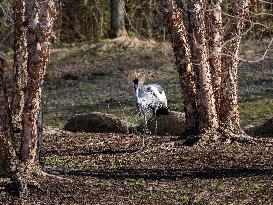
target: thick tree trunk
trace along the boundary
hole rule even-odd
[[[224,37],[225,47],[223,48],[222,67],[222,93],[220,117],[222,125],[224,130],[235,133],[240,132],[240,122],[238,106],[237,81],[237,77],[239,48],[240,43],[244,24],[244,18],[246,13],[246,9],[249,3],[249,0],[237,0],[234,5],[232,17],[231,16],[228,20],[226,32]]]
[[[111,22],[110,35],[113,39],[114,38],[122,36],[127,35],[127,32],[125,28],[125,21],[124,16],[125,18],[125,13],[124,8],[125,10],[125,4],[124,0],[110,0],[111,2]]]
[[[5,80],[4,73],[3,69],[5,64],[5,56],[0,50],[0,175],[11,176],[15,174],[16,166],[16,154],[13,141],[13,137],[11,119],[11,114],[9,106]]]
[[[13,0],[14,14],[14,75],[13,82],[14,80],[13,88],[12,101],[11,105],[12,115],[13,126],[16,128],[21,128],[21,121],[22,113],[24,105],[24,89],[26,85],[27,72],[26,71],[27,58],[26,37],[25,16],[25,0]]]
[[[167,0],[163,2],[163,9],[165,12],[166,17],[168,26],[172,41],[172,45],[173,49],[176,59],[176,63],[180,78],[180,80],[184,102],[185,107],[184,108],[186,116],[186,123],[188,129],[196,129],[197,125],[197,118],[196,99],[196,95],[195,78],[191,61],[191,52],[189,46],[187,35],[187,32],[184,25],[181,14],[176,5],[175,0]]]
[[[178,10],[176,5],[175,0],[162,0],[164,10],[166,14],[174,51],[181,78],[181,83],[185,101],[185,110],[188,125],[200,132],[208,130],[212,130],[216,134],[208,135],[209,138],[216,136],[232,136],[241,133],[238,107],[237,84],[237,74],[239,47],[242,35],[244,19],[246,16],[247,7],[249,0],[237,0],[234,5],[233,13],[229,18],[224,35],[223,31],[221,13],[221,0],[209,0],[209,5],[208,16],[209,22],[205,21],[206,0],[188,0],[189,33],[186,32],[181,15]]]
[[[23,125],[21,149],[21,160],[26,166],[28,170],[33,171],[39,167],[38,156],[38,143],[39,139],[38,128],[38,120],[41,107],[41,97],[43,81],[49,58],[50,53],[49,51],[50,39],[52,36],[53,23],[56,16],[56,10],[53,1],[44,1],[39,4],[34,0],[26,2],[26,16],[28,24],[27,38],[28,58],[28,79],[25,97],[25,106],[23,114]]]
[[[192,50],[192,61],[195,65],[196,86],[197,98],[197,107],[199,118],[199,123],[198,127],[199,131],[206,130],[211,128],[217,130],[219,127],[219,123],[215,104],[215,100],[214,96],[213,91],[210,67],[208,60],[208,49],[206,43],[206,37],[205,14],[205,0],[199,0],[195,1],[193,0],[188,0],[188,7],[191,24],[192,34]]]

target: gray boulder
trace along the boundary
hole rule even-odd
[[[182,134],[185,130],[185,123],[186,125],[185,117],[185,113],[173,111],[171,111],[169,115],[162,115],[158,117],[157,116],[158,126],[158,135],[174,135],[178,136]],[[154,134],[155,126],[155,122],[153,118],[152,118],[148,120],[147,125],[149,132],[150,130],[152,134]],[[142,124],[138,126],[137,130],[141,132],[142,132],[144,127],[144,123],[142,123]]]
[[[98,112],[93,112],[91,113],[81,114],[73,116],[72,118],[68,120],[64,127],[65,130],[73,132],[88,132],[103,133],[107,132],[118,133],[127,133],[129,130],[130,134],[134,129],[135,125],[132,124],[122,120],[115,116],[110,114]]]

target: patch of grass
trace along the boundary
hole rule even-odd
[[[105,69],[92,73],[92,76],[105,76],[110,77],[114,75],[114,73],[113,69],[109,68],[107,69]]]
[[[203,197],[198,196],[196,197],[195,198],[193,202],[193,204],[204,204],[204,200]]]
[[[265,100],[258,100],[251,102],[245,102],[240,104],[241,122],[242,127],[243,127],[249,124],[256,126],[261,124],[267,120],[268,118],[272,118],[273,108],[273,100],[263,99]]]
[[[56,155],[53,155],[47,158],[46,159],[46,164],[52,165],[55,166],[59,166],[64,163],[64,160],[60,159],[60,157]]]
[[[61,42],[57,44],[56,43],[54,47],[57,48],[61,49],[62,48],[70,48],[75,47],[75,43],[71,43]]]
[[[144,186],[146,183],[144,179],[143,178],[137,179],[126,178],[124,181],[124,185],[125,184],[129,186],[136,186],[136,185],[140,186]]]
[[[241,191],[246,192],[257,192],[262,190],[263,189],[263,185],[262,184],[254,183],[250,183],[248,184],[242,184],[240,188]]]
[[[97,86],[91,83],[83,83],[85,84],[81,84],[74,87],[73,90],[75,90],[75,92],[80,92],[84,94],[88,94],[93,91],[96,87]]]
[[[185,204],[189,203],[190,199],[188,195],[177,195],[175,198],[177,202],[182,202],[180,203]]]

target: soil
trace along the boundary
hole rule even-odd
[[[40,183],[39,187],[29,187],[29,194],[25,201],[18,201],[14,195],[10,181],[1,181],[0,186],[0,204],[66,204],[273,204],[273,187],[272,183],[273,173],[273,151],[272,144],[267,137],[263,142],[246,143],[228,142],[203,146],[196,144],[192,146],[184,146],[180,144],[178,136],[159,136],[156,145],[152,141],[152,136],[146,137],[146,147],[144,151],[140,151],[140,135],[126,135],[114,133],[72,133],[52,128],[46,128],[45,131],[43,147],[41,151],[41,162],[45,172],[52,174],[46,177],[35,179]]]

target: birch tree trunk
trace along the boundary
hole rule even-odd
[[[21,160],[30,172],[39,168],[38,153],[38,119],[41,108],[41,97],[43,81],[49,58],[50,53],[49,50],[50,42],[53,32],[52,30],[54,21],[56,16],[56,11],[54,2],[50,0],[48,1],[42,1],[39,3],[35,0],[31,0],[26,2],[26,16],[28,24],[27,38],[28,60],[28,79],[25,97],[25,106],[23,114],[23,125],[21,149]]]
[[[25,18],[25,0],[13,0],[14,16],[14,65],[13,90],[11,106],[12,114],[12,119],[14,128],[22,128],[21,121],[22,114],[24,105],[24,89],[26,85],[27,71],[26,73],[27,55],[26,35]]]
[[[195,78],[191,61],[191,53],[188,42],[187,33],[181,14],[176,5],[175,0],[167,0],[163,2],[163,7],[165,14],[172,42],[172,45],[176,60],[177,69],[179,74],[181,87],[182,91],[182,95],[184,100],[184,108],[186,116],[186,121],[187,129],[196,129],[197,125],[197,118],[196,99],[196,95]]]
[[[187,0],[189,25],[188,34],[184,25],[182,16],[178,10],[175,0],[161,0],[166,17],[172,41],[173,48],[176,58],[176,62],[181,79],[181,83],[185,102],[186,122],[188,127],[195,128],[199,133],[208,130],[212,130],[219,135],[219,131],[224,136],[232,136],[241,133],[238,107],[237,84],[237,75],[239,47],[242,35],[243,25],[249,0],[237,0],[234,4],[233,12],[230,16],[224,34],[223,29],[221,13],[221,0],[210,0],[209,3],[208,17],[206,17],[206,0]]]
[[[241,132],[240,125],[240,120],[238,107],[238,103],[237,84],[238,86],[237,77],[238,66],[239,58],[238,60],[240,41],[241,43],[242,32],[244,24],[244,19],[249,0],[237,0],[234,5],[233,12],[232,16],[228,20],[226,32],[224,37],[224,41],[226,44],[223,50],[222,67],[222,94],[220,115],[221,120],[223,129],[228,132],[236,133]]]
[[[125,13],[124,8],[125,10],[125,4],[124,0],[110,0],[111,2],[111,22],[110,35],[113,39],[114,38],[122,36],[127,35],[127,32],[125,28],[125,21],[124,16],[125,18]]]
[[[210,59],[210,66],[212,77],[212,82],[213,90],[215,98],[216,109],[219,117],[219,113],[221,109],[221,70],[222,60],[221,62],[222,51],[221,47],[222,43],[222,38],[223,30],[222,25],[221,6],[222,0],[210,0],[209,3],[209,18],[211,22],[211,23],[209,31],[210,39],[209,43]]]
[[[191,52],[194,59],[192,60],[196,67],[195,72],[196,78],[197,96],[196,100],[199,117],[199,123],[198,128],[200,131],[212,128],[216,130],[219,128],[219,121],[217,115],[214,96],[213,91],[211,76],[210,66],[208,60],[208,49],[206,44],[206,40],[205,11],[205,0],[188,0],[188,7],[189,13],[192,29],[192,36],[194,43],[192,44],[192,48]]]

